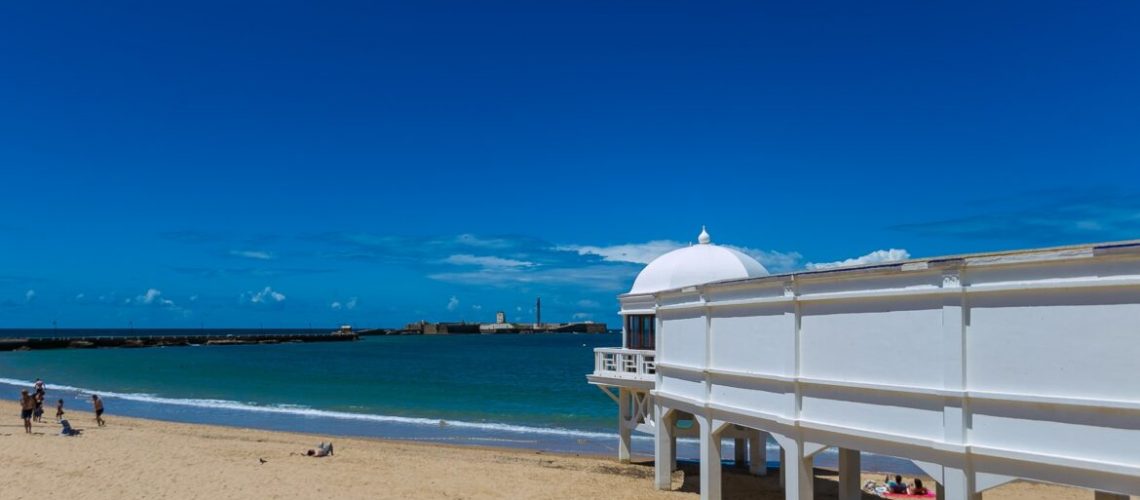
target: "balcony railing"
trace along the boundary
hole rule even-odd
[[[594,375],[617,378],[624,378],[638,380],[654,380],[656,371],[655,350],[638,350],[619,348],[595,348],[595,366]]]

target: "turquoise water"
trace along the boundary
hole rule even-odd
[[[198,401],[203,406],[228,402],[261,406],[478,423],[494,423],[612,433],[616,413],[613,403],[583,378],[593,367],[593,348],[619,344],[620,335],[564,335],[420,336],[365,337],[359,342],[82,350],[54,350],[0,353],[0,378],[21,381],[42,378],[49,383],[105,393]]]

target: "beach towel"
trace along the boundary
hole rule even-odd
[[[899,494],[885,493],[881,494],[882,497],[892,499],[909,499],[930,498],[934,498],[937,496],[933,490],[928,490],[927,494],[921,495]]]

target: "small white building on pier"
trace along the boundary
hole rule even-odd
[[[766,474],[764,446],[770,437],[781,448],[780,472],[788,500],[813,499],[812,457],[829,447],[839,449],[840,499],[860,499],[860,451],[907,458],[936,480],[939,499],[976,500],[986,490],[1017,479],[1075,485],[1095,491],[1097,499],[1117,499],[1140,494],[1140,241],[934,258],[772,275],[749,256],[714,244],[702,230],[699,244],[663,255],[643,269],[629,293],[619,297],[624,322],[621,347],[596,349],[594,372],[586,377],[619,402],[619,458],[629,460],[631,432],[653,434],[657,488],[669,489],[678,435],[700,437],[700,498],[721,498],[722,441],[735,439],[736,461],[749,461],[752,474]]]

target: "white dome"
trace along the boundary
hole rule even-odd
[[[767,270],[755,259],[741,252],[728,248],[711,244],[708,234],[702,229],[698,244],[666,253],[649,263],[638,275],[629,294],[644,294],[725,280],[768,276]]]

